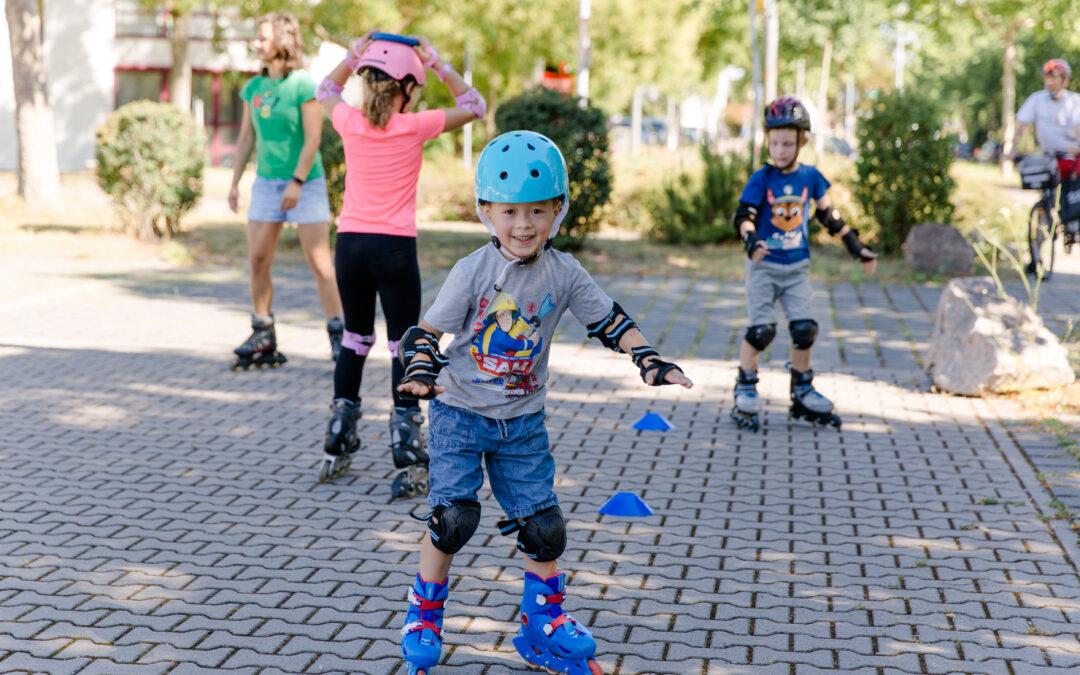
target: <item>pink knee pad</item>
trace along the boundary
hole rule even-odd
[[[367,356],[375,342],[375,335],[363,335],[345,330],[343,334],[342,343],[342,347],[353,350],[359,356]]]
[[[390,340],[388,343],[389,350],[393,358],[398,358],[398,345],[400,344],[400,340]]]

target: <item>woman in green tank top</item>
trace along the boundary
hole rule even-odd
[[[233,369],[267,365],[274,367],[285,362],[285,357],[278,353],[271,306],[273,295],[271,271],[276,245],[285,222],[296,223],[304,253],[317,285],[319,296],[327,316],[332,353],[336,360],[343,328],[342,311],[329,244],[329,207],[323,166],[319,152],[323,111],[315,98],[315,82],[301,66],[302,43],[297,19],[286,13],[272,13],[259,18],[252,48],[262,64],[262,72],[248,81],[241,91],[244,108],[234,165],[232,187],[228,198],[230,208],[237,213],[239,197],[238,185],[254,147],[258,162],[248,215],[247,235],[250,269],[250,287],[253,306],[251,337],[235,350],[238,357]]]

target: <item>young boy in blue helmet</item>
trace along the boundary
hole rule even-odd
[[[757,364],[761,352],[768,346],[776,334],[775,309],[778,300],[783,306],[793,344],[791,354],[791,415],[818,424],[831,424],[839,429],[842,421],[833,412],[833,403],[813,389],[810,365],[811,348],[819,328],[811,313],[812,292],[809,281],[808,217],[811,198],[816,202],[815,218],[832,234],[840,236],[850,255],[861,262],[865,272],[874,274],[878,257],[858,239],[858,232],[844,222],[826,194],[830,184],[816,167],[798,163],[798,153],[807,142],[811,127],[808,112],[798,99],[784,95],[766,106],[764,114],[768,153],[773,164],[767,164],[751,176],[740,198],[734,222],[747,254],[745,290],[749,324],[740,349],[740,363],[734,391],[734,408],[730,416],[743,428],[758,431],[761,406],[757,393]]]
[[[571,255],[549,248],[569,207],[567,169],[559,149],[548,138],[532,131],[506,133],[486,145],[476,171],[477,212],[493,236],[490,243],[456,263],[422,321],[403,335],[399,355],[407,369],[399,390],[432,400],[429,407],[430,451],[429,536],[423,539],[418,576],[409,593],[409,608],[402,634],[402,651],[410,675],[429,675],[441,657],[441,628],[451,562],[477,529],[481,508],[477,494],[483,483],[482,465],[486,462],[491,489],[507,517],[498,524],[503,535],[517,535],[517,546],[524,554],[525,577],[520,629],[513,643],[523,658],[533,665],[572,675],[591,675],[601,672],[593,657],[596,645],[589,630],[562,610],[566,575],[557,572],[557,561],[566,546],[565,523],[553,488],[555,465],[544,424],[548,350],[559,319],[569,309],[605,347],[630,354],[646,385],[693,385],[677,365],[662,361],[624,310],[605,293]],[[444,356],[439,350],[439,338],[447,332],[455,336]]]

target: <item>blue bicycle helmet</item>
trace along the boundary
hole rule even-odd
[[[532,131],[520,130],[502,134],[490,142],[483,151],[478,162],[475,181],[477,213],[494,236],[494,228],[480,208],[481,202],[510,203],[534,202],[563,197],[563,206],[552,227],[549,240],[555,236],[568,208],[569,180],[565,161],[558,148],[551,140],[541,134]]]

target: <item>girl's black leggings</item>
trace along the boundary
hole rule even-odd
[[[349,348],[351,333],[358,336],[374,336],[375,300],[378,295],[386,322],[388,338],[395,344],[408,328],[418,323],[421,304],[421,285],[415,237],[360,233],[338,233],[335,257],[336,275],[344,311],[346,339],[336,364],[334,380],[334,398],[343,398],[354,401],[358,400],[367,350],[364,346]],[[392,361],[391,391],[395,407],[417,406],[417,398],[396,392],[396,387],[404,373],[404,368],[396,357]]]

